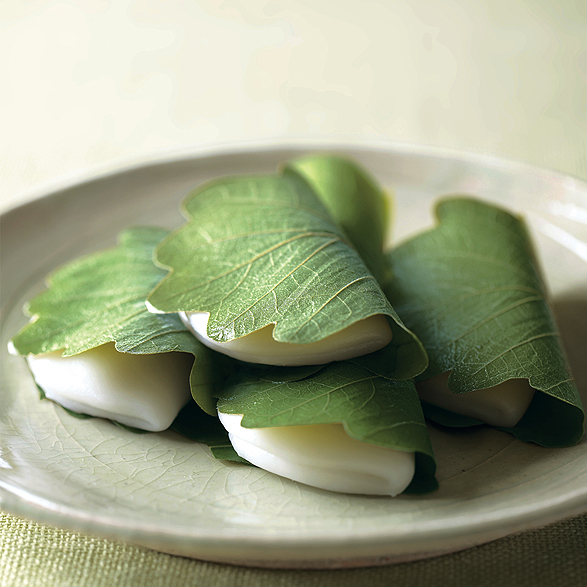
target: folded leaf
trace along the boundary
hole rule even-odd
[[[302,157],[288,162],[287,167],[303,176],[310,184],[332,217],[348,236],[369,269],[380,283],[386,283],[390,277],[389,267],[384,258],[383,251],[389,230],[390,210],[390,199],[367,173],[355,163],[343,157],[322,154]]]
[[[279,376],[278,369],[258,377],[246,369],[235,374],[217,391],[219,412],[230,414],[244,414],[241,425],[247,428],[342,423],[348,435],[356,440],[393,449],[416,453],[416,473],[406,493],[424,493],[436,489],[434,455],[413,381],[394,381],[380,377],[357,365],[349,362],[331,363],[305,378],[297,380],[288,380],[288,370],[285,377]]]
[[[157,249],[157,263],[171,271],[148,297],[149,304],[159,312],[199,311],[209,313],[208,336],[219,342],[234,340],[274,323],[273,337],[278,341],[292,343],[312,343],[323,339],[365,318],[378,314],[387,315],[394,335],[388,350],[392,374],[399,378],[410,378],[424,369],[427,360],[421,344],[404,326],[374,278],[341,229],[334,222],[306,181],[288,170],[281,176],[245,177],[215,182],[193,192],[183,204],[188,223],[165,239]]]
[[[169,428],[188,438],[197,442],[207,444],[215,458],[223,460],[228,460],[248,464],[246,460],[242,459],[234,450],[229,439],[228,434],[220,422],[218,417],[207,414],[196,406],[195,402],[190,402],[180,412]]]
[[[25,312],[33,318],[11,341],[13,347],[21,355],[38,354],[61,350],[64,357],[75,355],[113,341],[117,350],[124,353],[149,354],[177,351],[191,354],[197,357],[190,378],[192,393],[202,408],[215,415],[215,404],[210,395],[210,386],[217,377],[213,364],[212,353],[190,334],[177,315],[155,315],[148,312],[145,303],[148,294],[166,273],[152,262],[153,248],[168,232],[162,229],[145,227],[126,230],[120,236],[118,246],[77,260],[59,269],[47,278],[48,288],[25,305]]]
[[[439,226],[412,239],[390,252],[388,258],[395,278],[387,290],[388,296],[409,328],[420,337],[429,355],[430,367],[417,379],[422,380],[450,370],[449,387],[455,394],[488,388],[510,379],[527,379],[534,389],[539,390],[521,421],[508,430],[521,439],[549,446],[571,445],[582,438],[584,416],[579,395],[568,369],[529,237],[521,220],[501,209],[470,198],[453,198],[442,201],[436,209]]]

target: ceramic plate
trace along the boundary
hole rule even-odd
[[[277,567],[325,567],[382,564],[448,553],[587,511],[587,441],[568,449],[546,449],[516,441],[510,435],[489,429],[467,430],[451,434],[431,428],[432,441],[437,455],[440,490],[428,496],[388,498],[341,495],[310,488],[246,466],[215,461],[206,448],[172,433],[135,435],[99,419],[77,420],[39,396],[23,360],[6,354],[6,341],[26,320],[21,311],[23,302],[42,289],[44,276],[55,267],[79,255],[114,244],[117,232],[130,225],[151,224],[173,227],[182,222],[176,206],[189,189],[207,179],[221,175],[273,171],[280,162],[304,152],[326,149],[343,152],[365,165],[396,198],[395,241],[431,224],[431,204],[436,197],[450,193],[472,193],[525,213],[531,225],[577,382],[585,399],[587,376],[582,359],[587,353],[587,184],[567,176],[501,160],[380,144],[312,145],[260,145],[202,153],[184,153],[110,172],[54,190],[2,216],[2,372],[0,469],[4,508],[9,512],[58,526],[130,542],[171,553],[213,561]]]

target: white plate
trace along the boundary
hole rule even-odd
[[[338,495],[296,484],[254,468],[215,461],[207,449],[172,433],[133,435],[105,421],[73,419],[48,401],[41,401],[23,360],[5,353],[7,339],[26,321],[20,309],[24,301],[41,289],[43,277],[54,267],[83,253],[114,244],[116,234],[128,225],[145,223],[172,227],[182,222],[176,203],[195,184],[218,175],[273,171],[280,161],[320,147],[341,150],[369,168],[386,187],[396,190],[396,240],[431,223],[430,211],[432,199],[446,193],[473,193],[526,213],[533,227],[577,380],[585,399],[587,380],[583,359],[587,354],[587,184],[567,176],[501,160],[380,144],[335,146],[314,144],[293,146],[269,145],[195,154],[183,154],[115,171],[60,189],[9,212],[2,217],[2,427],[0,472],[4,509],[13,513],[58,526],[127,541],[164,551],[207,560],[277,567],[323,567],[384,564],[447,553],[587,511],[587,441],[568,449],[545,449],[519,442],[506,434],[487,429],[448,434],[432,428],[432,439],[438,458],[439,492],[423,497],[384,498]]]

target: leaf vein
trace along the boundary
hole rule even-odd
[[[508,353],[514,351],[515,349],[530,343],[534,341],[542,338],[553,337],[557,337],[559,336],[557,332],[547,332],[527,339],[516,344],[508,349],[497,355],[492,359],[483,365],[469,376],[464,379],[464,381],[468,381],[472,379],[475,375]]]

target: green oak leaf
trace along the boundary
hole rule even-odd
[[[574,445],[582,437],[584,416],[578,391],[569,372],[528,233],[522,221],[504,210],[471,198],[445,198],[436,208],[439,226],[417,236],[389,252],[388,259],[395,278],[385,291],[406,324],[422,341],[429,355],[430,367],[417,379],[422,380],[450,370],[449,389],[458,394],[491,387],[511,378],[527,379],[534,389],[539,390],[521,421],[509,431],[521,439],[548,446]]]
[[[223,460],[229,460],[245,464],[249,464],[246,460],[241,458],[232,447],[227,433],[217,417],[210,415],[199,409],[195,402],[190,402],[182,409],[169,428],[188,438],[197,442],[207,444],[215,458]]]
[[[190,378],[192,394],[207,413],[215,414],[215,403],[210,394],[211,385],[218,377],[214,365],[214,354],[197,340],[186,328],[177,315],[156,315],[148,312],[145,302],[148,294],[164,275],[165,271],[155,265],[152,260],[154,248],[169,231],[151,227],[138,227],[120,233],[118,246],[76,260],[56,270],[47,279],[48,288],[27,303],[25,313],[33,318],[11,340],[13,348],[21,355],[46,353],[61,350],[64,357],[75,355],[109,342],[114,342],[117,350],[124,353],[149,354],[177,351],[191,354],[196,357]]]
[[[388,237],[391,213],[390,208],[390,199],[367,172],[352,161],[340,156],[325,154],[318,154],[301,157],[288,162],[287,167],[303,176],[310,184],[332,217],[348,236],[369,269],[380,283],[386,283],[390,278],[389,266],[386,262],[383,253],[385,243]]]
[[[156,261],[170,271],[149,296],[148,303],[158,312],[200,311],[209,313],[208,334],[214,340],[224,342],[245,336],[270,324],[275,324],[273,335],[277,341],[293,343],[313,343],[343,329],[358,321],[377,314],[388,315],[394,338],[386,350],[390,374],[398,378],[411,378],[425,368],[428,360],[420,343],[404,326],[377,283],[342,230],[330,217],[326,209],[304,179],[287,169],[282,175],[241,177],[213,182],[193,191],[183,203],[183,212],[189,222],[163,240],[156,250]]]
[[[259,364],[245,363],[239,363],[238,368],[239,376],[242,377],[246,374],[249,378],[258,378],[266,381],[279,382],[298,381],[311,376],[325,368],[327,365],[291,366],[276,366]]]
[[[303,379],[297,380],[273,381],[275,373],[271,373],[269,378],[256,377],[246,370],[236,374],[214,393],[218,396],[218,410],[223,413],[243,414],[242,426],[250,428],[336,423],[342,423],[347,433],[357,440],[377,445],[416,453],[416,474],[406,493],[426,493],[437,488],[434,456],[418,397],[413,381],[396,381],[377,376],[368,370],[350,362],[332,363]]]

